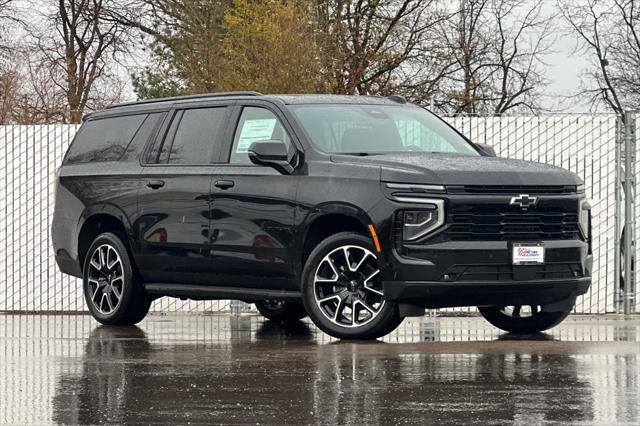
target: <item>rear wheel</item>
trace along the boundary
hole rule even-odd
[[[310,317],[321,330],[332,336],[343,339],[376,339],[393,331],[401,323],[397,305],[384,299],[379,266],[371,241],[362,235],[344,232],[334,235],[321,242],[311,253],[306,262],[303,274],[303,302]]]
[[[116,235],[112,233],[104,233],[95,238],[89,249],[84,263],[83,274],[83,287],[85,298],[88,308],[95,319],[103,324],[112,325],[132,325],[137,323],[145,317],[149,310],[152,299],[143,289],[133,270],[130,257],[122,240]]]
[[[290,302],[279,300],[265,300],[254,303],[259,312],[265,317],[270,320],[278,321],[299,320],[307,316],[304,306],[300,303]]]
[[[553,327],[559,324],[569,315],[570,311],[550,312],[542,311],[541,306],[537,305],[518,305],[514,306],[494,307],[480,307],[478,308],[483,317],[490,323],[496,327],[502,330],[513,333],[536,333]]]

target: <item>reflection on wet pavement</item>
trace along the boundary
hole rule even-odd
[[[265,322],[259,316],[151,316],[137,327],[119,328],[100,326],[87,316],[25,316],[0,315],[0,423],[174,423],[351,424],[428,423],[537,424],[541,423],[640,424],[640,317],[624,320],[614,317],[574,316],[548,333],[518,337],[501,333],[476,317],[427,317],[409,320],[382,342],[338,342],[320,332],[307,321],[284,324]]]

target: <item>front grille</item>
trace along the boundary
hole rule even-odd
[[[458,241],[471,241],[475,240],[496,241],[568,240],[581,238],[578,214],[558,209],[539,211],[514,211],[513,206],[506,206],[501,209],[497,206],[492,206],[487,208],[475,207],[452,209],[447,216],[448,220],[448,226],[443,232],[444,236],[451,240]]]
[[[541,185],[537,186],[527,185],[451,185],[446,187],[447,192],[451,194],[531,194],[575,194],[578,188],[574,185]]]

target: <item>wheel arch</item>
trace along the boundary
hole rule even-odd
[[[356,206],[345,203],[326,203],[316,207],[313,211],[309,213],[303,222],[301,227],[302,231],[298,247],[300,247],[300,271],[304,267],[304,263],[315,246],[324,239],[332,235],[342,232],[354,232],[371,238],[371,236],[367,226],[372,223],[370,217],[361,209]]]
[[[78,261],[82,270],[85,258],[91,243],[97,235],[106,232],[111,232],[119,236],[128,250],[131,250],[131,225],[127,217],[121,209],[115,206],[106,204],[101,206],[94,206],[90,209],[86,209],[81,216],[78,227],[77,237]]]

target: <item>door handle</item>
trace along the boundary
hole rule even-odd
[[[228,180],[217,180],[214,184],[215,187],[225,190],[231,188],[235,185],[234,181]]]
[[[152,189],[158,189],[164,186],[165,184],[166,183],[162,180],[149,180],[146,186]]]

